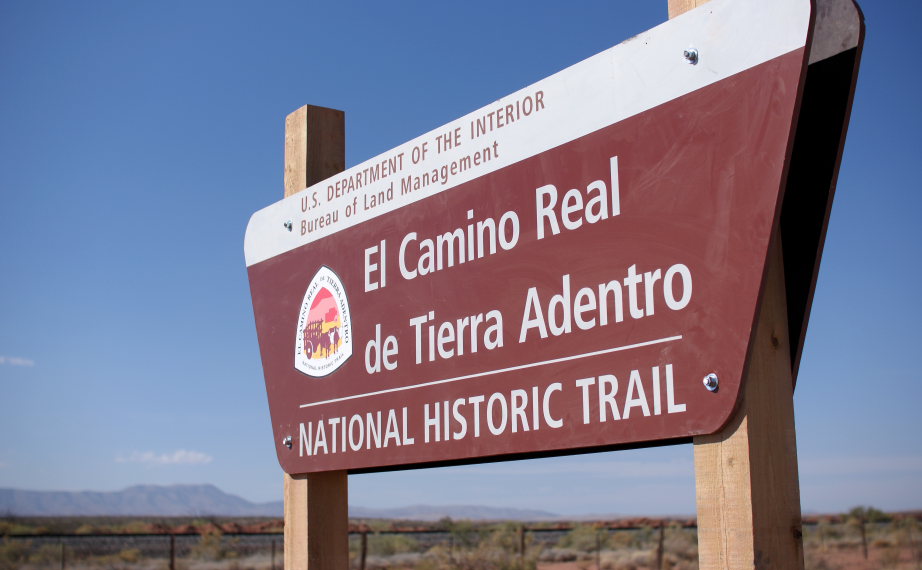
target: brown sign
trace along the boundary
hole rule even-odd
[[[572,137],[523,158],[517,157],[516,136],[536,145],[526,131],[504,139],[497,131],[536,125],[575,103],[559,97],[553,82],[570,84],[587,73],[565,71],[509,98],[292,197],[285,210],[265,215],[281,234],[264,253],[247,253],[257,330],[280,461],[289,474],[340,469],[357,470],[639,444],[716,432],[729,420],[737,400],[773,227],[776,223],[806,61],[809,12],[792,0],[777,25],[787,29],[787,43],[747,64],[716,62],[729,70],[660,103],[654,99],[644,108]],[[706,50],[700,48],[699,62],[674,52],[679,75],[707,74]],[[653,60],[678,28],[656,28],[647,37]],[[718,29],[731,3],[706,22],[669,23]],[[437,167],[414,167],[442,155]],[[582,96],[591,98],[592,74]]]

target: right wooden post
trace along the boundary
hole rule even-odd
[[[670,19],[709,1],[710,0],[668,0],[668,14]]]
[[[787,320],[787,308],[780,231],[776,226],[769,252],[767,273],[737,414],[720,433],[694,438],[699,560],[700,570],[725,569],[763,569],[796,570],[804,568],[802,529],[793,403],[793,388]],[[703,4],[708,0],[668,0],[670,18]]]
[[[721,433],[694,438],[699,550],[699,569],[734,569],[753,568],[802,569],[804,564],[791,371],[781,245],[776,231],[774,245],[770,248],[767,280],[758,316],[753,346],[744,381],[742,398],[736,415]]]

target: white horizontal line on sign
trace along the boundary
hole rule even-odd
[[[310,403],[301,404],[300,408],[305,408],[398,392],[419,388],[451,383],[464,380],[526,369],[584,358],[639,348],[681,340],[683,335],[678,335],[648,341],[559,358],[536,362],[449,378],[365,393]]]

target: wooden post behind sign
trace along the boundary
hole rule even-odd
[[[722,432],[694,439],[698,523],[699,565],[701,569],[724,568],[761,568],[802,569],[804,565],[790,357],[781,246],[776,232],[776,243],[769,252],[768,272],[739,408],[735,417]]]
[[[284,475],[284,569],[289,570],[311,570],[344,569],[348,567],[348,492],[346,471],[334,471],[307,475]],[[305,105],[286,117],[284,182],[286,197],[345,169],[344,115],[342,111]]]
[[[714,435],[694,437],[699,557],[699,569],[775,568],[796,570],[804,568],[798,470],[793,405],[793,386],[788,333],[785,285],[780,230],[775,227],[767,263],[767,272],[742,389],[741,400],[736,415],[722,431]],[[708,0],[668,0],[670,19]]]
[[[787,317],[787,306],[780,230],[776,227],[773,232],[765,279],[749,357],[744,374],[741,399],[736,415],[722,431],[714,435],[694,437],[698,531],[699,565],[700,570],[720,569],[765,568],[798,570],[804,568],[798,470],[793,405],[793,388]],[[667,0],[670,19],[709,0]]]
[[[670,19],[679,15],[700,5],[706,4],[709,0],[668,0],[668,14]]]

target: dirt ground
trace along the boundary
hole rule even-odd
[[[839,550],[831,549],[825,552],[807,552],[805,570],[922,570],[922,560],[914,560],[914,552],[908,548],[894,549],[871,549],[868,560],[864,559],[860,549],[847,549]],[[594,561],[538,563],[537,570],[598,570]],[[618,570],[616,569],[607,569],[603,563],[603,570]],[[647,570],[639,568],[636,570]]]
[[[900,548],[876,549],[872,548],[869,553],[869,559],[865,560],[862,553],[859,549],[850,550],[831,550],[824,552],[807,553],[807,569],[828,570],[922,570],[922,560],[913,560],[914,553],[908,548]]]

